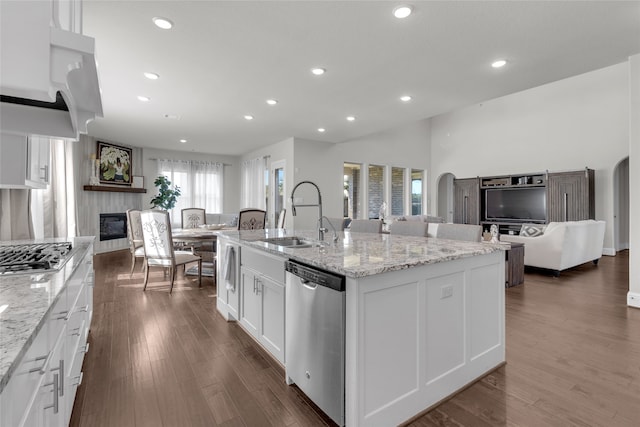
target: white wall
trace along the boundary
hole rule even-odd
[[[482,103],[432,118],[431,148],[432,168],[431,195],[436,194],[435,178],[449,171],[459,178],[533,172],[578,170],[587,167],[595,169],[596,187],[596,218],[607,222],[605,249],[613,255],[613,172],[616,164],[629,154],[629,65],[623,63]]]
[[[640,225],[637,220],[640,216],[640,55],[633,55],[629,61],[629,82],[630,86],[629,107],[629,175],[630,201],[630,231],[629,282],[628,305],[640,308]]]
[[[192,160],[200,161],[219,162],[224,164],[224,179],[223,213],[233,213],[239,211],[240,199],[240,157],[198,153],[185,151],[164,150],[152,148],[142,148],[143,161],[142,165],[143,169],[144,182],[147,193],[143,195],[142,200],[143,209],[147,209],[151,207],[150,201],[157,193],[154,182],[158,175],[157,159]]]

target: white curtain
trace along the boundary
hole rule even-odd
[[[175,207],[170,212],[172,224],[181,225],[181,209],[194,207],[203,208],[209,213],[221,213],[223,208],[223,167],[222,163],[176,160],[158,159],[158,173],[167,177],[173,186],[178,186],[181,192]]]
[[[241,203],[241,208],[256,208],[266,210],[265,178],[266,158],[257,158],[255,159],[242,162],[242,180]]]
[[[75,184],[74,153],[76,141],[56,139],[51,139],[50,182],[46,189],[32,190],[31,205],[35,238],[52,237],[77,237],[77,209],[75,195],[76,188]]]

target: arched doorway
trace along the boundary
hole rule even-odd
[[[455,176],[450,173],[444,173],[438,178],[437,189],[437,215],[443,218],[445,222],[453,222],[453,185]]]
[[[629,249],[629,158],[627,157],[615,165],[613,176],[613,192],[614,222],[613,226],[614,236],[614,247],[616,252],[622,250]]]

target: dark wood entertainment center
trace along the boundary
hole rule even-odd
[[[548,172],[481,177],[454,180],[454,223],[481,224],[484,231],[489,231],[490,226],[494,224],[498,226],[500,234],[518,234],[524,223],[544,223],[595,219],[595,178],[593,169],[586,168],[582,170],[563,172]],[[490,205],[497,203],[495,199],[502,200],[499,191],[490,192],[496,189],[514,190],[523,189],[531,189],[531,191],[516,191],[512,193],[503,192],[511,195],[511,212],[508,207]],[[519,209],[519,199],[536,213],[531,214],[527,209],[521,209],[522,215],[510,215]]]

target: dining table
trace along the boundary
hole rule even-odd
[[[187,248],[202,256],[202,275],[214,277],[215,273],[216,247],[218,234],[224,231],[232,230],[236,230],[238,227],[207,225],[196,228],[176,228],[172,229],[172,237],[175,244],[179,244]],[[189,268],[186,272],[188,274],[198,274],[197,266]],[[209,243],[211,246],[207,247]]]

